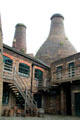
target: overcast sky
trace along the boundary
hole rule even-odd
[[[49,33],[50,27],[50,18],[53,14],[58,13],[62,14],[64,17],[64,19],[65,31],[68,38],[75,47],[79,53],[80,49],[80,0],[0,0],[0,9],[2,21],[3,37],[3,42],[8,45],[11,46],[12,46],[13,37],[14,37],[15,26],[17,23],[21,23],[25,24],[27,28],[26,32],[27,34],[26,39],[27,37],[27,52],[29,53],[33,53],[35,54],[44,41],[47,39]]]

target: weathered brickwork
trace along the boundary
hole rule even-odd
[[[60,109],[59,110],[61,114],[69,114],[76,115],[77,113],[76,114],[76,109],[77,109],[79,108],[75,108],[77,104],[78,103],[75,103],[76,98],[75,97],[76,93],[78,97],[78,94],[80,94],[80,53],[76,53],[78,54],[75,54],[71,56],[65,58],[54,62],[51,65],[51,81],[50,85],[54,87],[56,86],[57,90],[56,90],[57,92],[59,87],[60,91],[60,96],[59,94],[60,100],[55,99],[58,101],[56,102],[59,102]],[[58,73],[57,68],[60,66],[62,66],[62,71],[61,69]],[[73,67],[69,69],[69,65],[72,64],[75,66],[71,66]],[[71,108],[69,107],[70,105],[71,107]]]
[[[63,20],[63,16],[59,14],[56,14],[51,17],[51,25],[50,32],[48,38],[39,50],[36,55],[39,59],[29,56],[29,54],[25,54],[26,52],[26,27],[22,24],[17,24],[13,42],[13,47],[10,47],[2,43],[2,34],[1,25],[0,28],[0,115],[10,116],[17,115],[16,113],[30,113],[30,111],[34,113],[37,112],[38,108],[43,108],[45,113],[51,114],[72,115],[80,115],[80,53],[76,53],[75,49],[68,40],[65,34]],[[39,60],[41,59],[42,61]]]
[[[7,48],[4,44],[3,55],[9,57],[13,62],[13,64],[12,71],[3,70],[3,76],[4,80],[3,78],[4,83],[5,83],[9,84],[14,82],[15,81],[13,80],[18,78],[18,82],[20,83],[23,82],[23,84],[25,84],[28,90],[32,92],[33,95],[37,93],[39,89],[38,82],[39,81],[35,79],[35,69],[37,69],[43,72],[42,87],[39,88],[41,89],[46,88],[47,83],[48,79],[48,74],[49,76],[48,71],[48,69],[43,67],[44,66],[40,67],[40,64],[34,63],[33,60],[28,59],[28,58],[23,55],[21,55],[17,53],[12,50],[9,49],[7,45]],[[19,63],[23,63],[29,66],[30,68],[30,72],[29,76],[24,76],[20,74],[19,73]],[[14,106],[16,106],[16,99],[15,95],[10,92],[9,98],[9,102],[6,106],[5,104],[5,108],[3,105],[3,111],[9,107],[9,109],[13,107]],[[32,66],[33,64],[33,68]],[[33,71],[33,75],[32,73]],[[24,85],[22,86],[24,87]],[[25,91],[25,88],[24,89]]]
[[[25,53],[27,52],[26,43],[26,26],[22,24],[17,24],[16,26],[14,38],[13,43],[13,47],[20,51],[23,51],[21,52]]]
[[[28,65],[29,67],[30,65],[30,73],[29,77],[25,78],[27,77],[22,77],[23,80],[24,78],[24,82],[26,80],[28,81],[26,81],[28,85],[27,84],[29,90],[31,86],[31,75],[32,65],[32,61],[28,60],[28,59],[21,56],[17,54],[15,54],[15,53],[5,49],[4,47],[3,54],[3,55],[7,56],[13,60],[13,70],[15,66],[16,68],[16,72],[18,75],[19,69],[19,63],[24,63]],[[35,75],[34,77],[35,73],[35,69],[38,69],[42,71],[43,73],[43,80],[47,78],[46,72],[48,72],[46,70],[42,68],[35,65],[34,64],[33,71],[33,89],[37,90],[37,81],[35,79]],[[38,92],[36,91],[32,90],[34,91],[32,92]],[[7,52],[6,53],[6,51],[7,51]],[[20,75],[20,77],[21,77],[21,76]],[[43,82],[44,84],[44,81]],[[46,83],[45,82],[45,84],[46,84]]]
[[[3,52],[3,48],[2,39],[2,35],[1,22],[1,17],[0,19],[0,115],[1,117],[2,109],[2,97],[3,85],[3,57],[2,56]]]
[[[79,67],[80,63],[80,53],[76,53],[78,54],[75,54],[71,56],[65,58],[57,61],[51,64],[51,75],[53,79],[50,81],[54,83],[53,84],[57,82],[61,83],[59,82],[65,82],[69,80],[70,81],[72,81],[79,78],[75,78],[79,76],[78,75],[80,74],[80,65]],[[74,78],[72,76],[70,79],[69,74],[69,64],[73,62],[74,64],[75,75]],[[58,66],[62,66],[62,71],[60,71],[61,73],[61,79],[60,77],[58,81],[57,77],[57,73],[56,70],[57,72],[57,67],[60,67]]]

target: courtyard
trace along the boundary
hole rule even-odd
[[[51,115],[46,115],[43,117],[0,117],[0,120],[80,120],[80,117],[70,116],[57,116],[53,115],[55,116]]]

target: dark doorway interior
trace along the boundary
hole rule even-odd
[[[34,94],[34,99],[37,103],[37,107],[40,108],[41,108],[42,104],[42,96],[39,94]]]
[[[66,96],[66,113],[67,115],[71,115],[72,114],[71,107],[71,85],[69,84],[67,84],[66,88],[65,86],[65,90],[66,94],[65,92]]]
[[[3,85],[3,93],[2,104],[4,105],[8,105],[9,101],[9,96],[10,90],[8,84],[4,82]]]
[[[77,116],[80,116],[80,93],[75,93],[75,112]]]

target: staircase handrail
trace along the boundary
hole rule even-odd
[[[24,98],[25,101],[26,98],[27,97],[27,101],[25,102],[29,102],[28,103],[26,103],[30,105],[29,101],[30,102],[31,101],[32,102],[32,106],[35,107],[37,107],[37,104],[35,100],[34,100],[32,95],[28,89],[27,85],[25,85],[22,79],[17,72],[14,71],[14,80],[16,84],[16,88],[17,86],[21,94]],[[24,90],[27,90],[27,94],[26,96],[26,93],[25,93],[20,89],[23,88],[22,84],[23,86],[24,84]],[[18,80],[19,82],[20,83],[17,82]],[[19,86],[20,84],[20,88]]]

